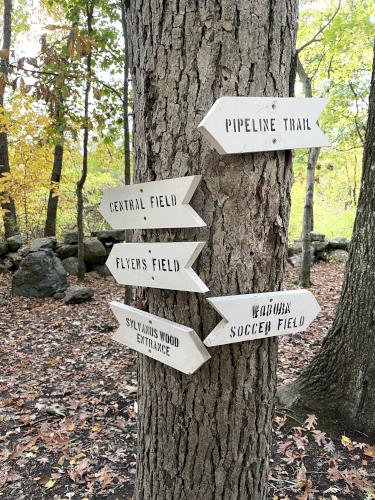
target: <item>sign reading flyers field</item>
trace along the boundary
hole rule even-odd
[[[111,226],[115,229],[142,229],[165,228],[198,227],[202,227],[206,225],[200,217],[189,204],[192,197],[201,179],[201,175],[177,178],[110,188],[104,191],[99,211]]]
[[[197,370],[200,366],[210,358],[210,355],[194,330],[187,327],[117,302],[112,302],[110,305],[113,312],[119,321],[120,325],[113,337],[113,339],[139,352],[159,361],[180,371],[187,374],[191,374]]]
[[[316,123],[321,112],[329,100],[321,98],[234,97],[222,97],[217,100],[199,125],[198,128],[201,132],[220,154],[227,154],[281,150],[327,146],[331,145]]]
[[[228,344],[249,340],[259,339],[284,334],[290,334],[304,331],[315,318],[319,312],[320,308],[313,294],[306,290],[295,290],[293,291],[284,291],[232,296],[215,297],[207,299],[211,304],[224,318],[207,337],[203,342],[208,346]]]
[[[118,283],[128,285],[169,289],[204,293],[209,290],[191,267],[204,246],[206,242],[175,242],[171,243],[120,243],[114,245],[106,264]]]

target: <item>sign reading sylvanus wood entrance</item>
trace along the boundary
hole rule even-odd
[[[187,327],[117,302],[112,302],[110,305],[113,312],[119,321],[120,325],[113,337],[113,339],[135,350],[187,374],[193,373],[205,362],[210,358],[210,355],[194,330]]]
[[[319,312],[320,308],[313,294],[306,290],[295,290],[233,296],[214,297],[207,299],[211,304],[224,319],[220,322],[204,341],[207,346],[229,344],[249,340],[259,339],[284,334],[290,334],[304,331],[315,318]]]
[[[201,132],[220,154],[226,154],[295,149],[300,148],[330,146],[330,144],[316,122],[321,112],[329,100],[321,98],[290,98],[256,97],[222,97],[217,100],[198,127]]]
[[[204,246],[206,242],[174,242],[170,243],[120,243],[114,245],[106,264],[118,283],[128,285],[168,289],[205,293],[209,290],[191,267]]]
[[[111,226],[115,229],[139,229],[193,227],[201,227],[206,225],[189,203],[200,181],[201,175],[187,177],[177,178],[111,188],[104,191],[99,211]]]

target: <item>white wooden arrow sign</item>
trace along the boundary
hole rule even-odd
[[[128,285],[189,291],[204,293],[208,291],[207,287],[191,267],[204,246],[206,242],[175,242],[171,243],[120,243],[114,245],[106,263],[106,264],[118,283]]]
[[[210,358],[210,355],[194,330],[187,327],[117,302],[111,302],[110,306],[120,324],[120,326],[114,335],[113,340],[117,341],[139,352],[159,361],[180,371],[187,374],[191,374]]]
[[[296,149],[300,148],[329,146],[330,144],[316,122],[321,112],[329,100],[321,98],[283,98],[261,97],[222,97],[217,100],[198,127],[201,132],[220,154],[225,154]]]
[[[306,290],[295,290],[231,296],[207,298],[210,303],[224,319],[220,322],[204,341],[207,346],[229,344],[249,340],[259,339],[284,334],[290,334],[304,331],[315,318],[319,312],[320,308],[313,294]]]
[[[201,179],[201,175],[170,179],[113,188],[108,189],[104,191],[99,210],[108,223],[115,229],[181,228],[186,227],[202,227],[206,225],[189,203]]]

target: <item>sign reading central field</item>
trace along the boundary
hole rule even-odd
[[[189,203],[201,179],[200,175],[184,177],[110,188],[104,191],[99,210],[108,223],[115,229],[138,229],[196,227],[202,227],[206,225]]]
[[[118,283],[128,285],[188,291],[205,293],[209,290],[191,267],[204,246],[206,242],[174,242],[172,243],[120,243],[114,245],[106,264]]]
[[[321,98],[289,98],[255,97],[223,97],[218,99],[201,122],[198,127],[201,132],[220,154],[226,154],[280,150],[313,147],[330,146],[329,142],[316,123],[321,112],[329,100]]]
[[[113,312],[119,321],[120,325],[113,337],[114,340],[126,345],[135,350],[172,367],[186,374],[190,374],[197,370],[210,356],[205,347],[194,330],[187,327],[140,310],[117,302],[112,302],[110,305]]]
[[[291,334],[304,331],[315,318],[319,312],[320,308],[313,294],[306,290],[295,290],[231,296],[215,297],[207,299],[210,303],[224,318],[207,337],[203,342],[208,346],[227,344],[270,337],[285,334]]]

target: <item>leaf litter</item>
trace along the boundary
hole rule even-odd
[[[0,275],[0,498],[21,500],[44,499],[132,499],[136,469],[137,403],[136,353],[110,340],[117,324],[107,304],[112,300],[123,301],[123,288],[111,279],[86,277],[84,282],[96,291],[93,301],[78,305],[65,305],[53,299],[31,299],[10,296],[11,275]],[[271,463],[269,500],[312,499],[374,499],[375,444],[364,436],[343,433],[341,437],[331,437],[319,429],[319,420],[315,414],[309,414],[302,418],[280,411],[274,415],[273,447]],[[313,267],[312,278],[315,285],[311,288],[323,310],[306,333],[280,337],[278,376],[280,384],[292,381],[309,362],[317,351],[333,320],[343,277],[343,265],[320,263]],[[297,271],[288,266],[285,289],[296,289]]]

